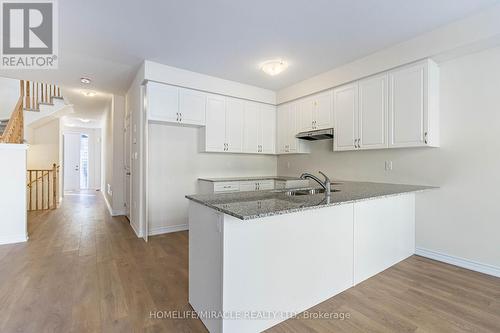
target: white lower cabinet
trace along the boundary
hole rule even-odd
[[[269,179],[246,181],[215,181],[201,180],[200,178],[199,182],[199,193],[202,194],[214,193],[235,192],[255,191],[266,190],[270,190],[275,189],[275,182],[273,179]]]

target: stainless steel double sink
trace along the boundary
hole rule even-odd
[[[290,196],[297,196],[310,195],[321,194],[325,193],[325,189],[321,188],[317,188],[319,189],[304,189],[290,190],[285,192],[285,195]],[[331,189],[331,192],[338,192],[341,190],[337,189]]]

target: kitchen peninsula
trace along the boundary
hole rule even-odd
[[[201,319],[210,332],[260,332],[349,288],[414,254],[415,248],[415,193],[432,187],[392,184],[344,181],[331,183],[331,196],[326,196],[321,190],[310,188],[193,195],[185,197],[190,200],[189,209],[189,302],[200,315],[212,311],[220,315],[208,317],[201,315]]]

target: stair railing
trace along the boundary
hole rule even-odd
[[[24,104],[24,109],[32,111],[39,111],[40,104],[52,104],[52,98],[62,98],[61,91],[60,87],[55,85],[31,81],[21,81],[21,96],[23,96]]]
[[[33,169],[27,170],[27,210],[30,211],[56,209],[59,202],[59,171],[60,167],[53,163],[53,169]]]
[[[0,143],[18,144],[22,144],[24,141],[24,123],[23,104],[23,100],[21,96],[17,103],[9,121],[4,131],[0,136]]]

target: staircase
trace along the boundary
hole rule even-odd
[[[6,120],[0,120],[0,143],[15,143],[20,144],[24,142],[24,126],[38,126],[53,119],[62,115],[66,110],[66,105],[62,96],[60,86],[37,82],[20,80],[20,95],[19,100],[11,115],[11,118]]]
[[[5,128],[6,128],[9,121],[9,119],[0,119],[0,137],[1,137],[5,130]]]

